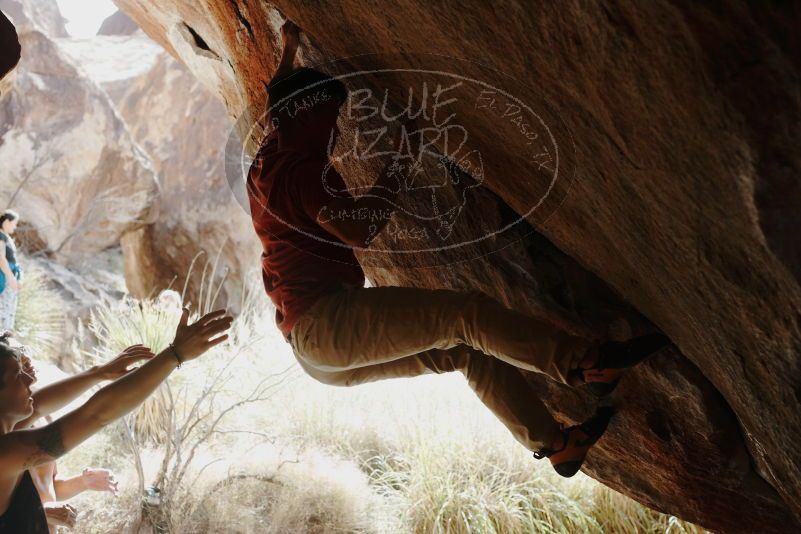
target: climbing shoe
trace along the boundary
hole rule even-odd
[[[624,371],[640,362],[649,356],[670,344],[669,338],[662,333],[654,333],[634,338],[625,342],[606,342],[590,350],[597,354],[597,361],[590,367],[573,370],[580,380],[586,383],[589,390],[597,397],[602,397],[610,395],[617,385]]]
[[[611,407],[600,407],[592,417],[583,423],[565,429],[562,434],[563,440],[562,446],[558,449],[544,448],[534,452],[533,456],[537,459],[548,458],[556,472],[563,477],[569,478],[576,474],[580,469],[590,448],[598,441],[605,431],[614,412]]]

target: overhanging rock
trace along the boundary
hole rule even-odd
[[[562,316],[566,321],[618,323],[625,314],[629,324],[654,325],[672,338],[682,352],[662,355],[633,373],[620,388],[621,415],[592,455],[587,470],[597,479],[652,506],[717,530],[732,532],[784,532],[795,529],[791,513],[801,518],[801,417],[801,241],[797,236],[801,213],[798,142],[801,137],[801,97],[798,92],[801,13],[797,5],[725,0],[712,9],[694,2],[658,0],[642,3],[613,2],[532,6],[530,2],[442,4],[407,0],[368,10],[356,0],[260,3],[216,0],[116,0],[117,4],[224,101],[233,118],[264,112],[264,89],[278,62],[282,13],[306,31],[301,50],[308,63],[326,62],[334,73],[352,72],[383,67],[421,69],[455,58],[451,69],[471,79],[516,80],[520,101],[541,103],[550,124],[557,124],[568,169],[554,204],[531,213],[541,196],[544,174],[531,162],[527,136],[514,135],[509,117],[478,113],[474,100],[459,100],[453,109],[471,132],[471,145],[493,164],[452,236],[475,235],[489,219],[495,228],[507,217],[525,214],[535,233],[518,224],[521,240],[504,238],[505,248],[488,241],[439,255],[416,252],[442,244],[434,226],[416,242],[383,234],[379,243],[401,251],[416,246],[415,254],[361,255],[373,283],[478,288],[519,309]],[[565,417],[577,417],[588,407],[582,395],[532,378]],[[372,183],[376,170],[368,164],[341,166],[349,186]],[[597,292],[612,294],[602,314]],[[356,125],[344,120],[345,137]]]

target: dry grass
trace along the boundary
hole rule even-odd
[[[89,325],[89,329],[97,340],[97,344],[86,357],[87,361],[94,364],[109,359],[131,345],[144,344],[157,353],[165,348],[172,339],[179,318],[174,310],[166,310],[153,301],[139,301],[129,297],[117,303],[101,303],[92,311]],[[161,386],[142,405],[134,414],[134,428],[140,440],[161,445],[164,441],[168,419],[166,411],[166,386]]]
[[[15,337],[22,343],[34,349],[37,354],[57,354],[60,350],[63,342],[65,330],[65,315],[63,311],[66,307],[60,295],[50,285],[45,275],[31,262],[25,262],[26,268],[24,276],[22,289],[19,296],[15,325]]]
[[[174,533],[342,533],[577,533],[701,533],[700,529],[647,509],[580,474],[569,480],[560,479],[545,462],[536,462],[474,396],[460,374],[421,377],[367,384],[354,388],[339,388],[322,385],[304,374],[273,325],[270,310],[251,304],[236,324],[230,343],[180,370],[176,378],[191,388],[237,355],[231,367],[235,379],[219,391],[220,399],[233,403],[264,376],[292,366],[291,377],[267,399],[233,412],[200,449],[187,474],[186,494],[179,509],[160,511]],[[105,462],[121,472],[123,494],[119,499],[95,495],[81,496],[77,503],[83,511],[77,533],[130,532],[141,511],[135,473],[128,453],[119,447],[119,427],[112,427],[63,461],[65,471]],[[148,338],[161,343],[165,339],[148,328],[161,320],[147,315],[135,326],[113,313],[94,316],[106,329],[106,339],[122,345]],[[142,460],[148,484],[155,479],[163,449],[162,445],[143,451]]]

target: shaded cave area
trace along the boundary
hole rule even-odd
[[[384,67],[437,71],[450,69],[469,79],[489,79],[531,104],[548,128],[553,146],[540,146],[534,155],[514,122],[479,106],[475,94],[459,93],[458,116],[475,133],[469,142],[494,172],[406,197],[407,211],[394,216],[395,229],[416,225],[418,233],[386,232],[376,240],[378,252],[356,253],[372,284],[477,290],[580,336],[621,340],[659,329],[676,343],[629,372],[615,393],[616,417],[585,463],[585,472],[602,483],[654,509],[723,533],[788,532],[801,519],[801,449],[791,446],[801,434],[798,405],[801,352],[801,300],[796,171],[801,161],[794,148],[801,137],[798,37],[801,9],[791,6],[767,6],[746,0],[726,0],[716,9],[687,2],[662,0],[637,6],[617,1],[600,6],[568,5],[535,14],[522,2],[512,2],[504,12],[476,2],[470,11],[409,1],[369,13],[356,1],[244,3],[219,0],[179,1],[166,5],[154,0],[117,0],[121,9],[225,104],[227,113],[256,138],[263,132],[254,126],[265,109],[264,88],[280,58],[280,24],[286,16],[303,28],[302,59],[334,75],[370,70],[361,88],[398,88],[421,80],[375,74]],[[597,403],[588,393],[524,371],[526,378],[558,420],[571,425],[588,417]],[[343,159],[337,166],[351,188],[365,187],[374,181],[375,165]],[[547,163],[558,161],[564,171],[552,192]],[[0,18],[0,40],[14,44],[17,34]],[[438,185],[438,169],[431,166],[420,179],[427,185]],[[359,129],[352,116],[341,121],[345,138]],[[0,71],[12,68],[19,55],[0,56]],[[139,229],[127,237],[130,250],[143,246]],[[459,208],[446,216],[430,211],[445,202]],[[330,16],[336,12],[351,12],[357,19]],[[148,268],[131,260],[131,273]],[[487,228],[505,230],[487,238]],[[235,256],[238,243],[226,245]],[[244,149],[253,153],[253,138]]]

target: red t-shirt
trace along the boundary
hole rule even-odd
[[[263,245],[262,262],[263,279],[266,292],[276,306],[276,324],[286,338],[298,318],[321,296],[331,292],[342,284],[364,287],[364,273],[350,248],[315,222],[320,209],[334,198],[330,191],[345,191],[346,187],[342,178],[333,167],[325,172],[326,160],[305,155],[296,151],[278,149],[277,131],[272,131],[264,140],[249,170],[247,181],[248,194],[254,227]]]

